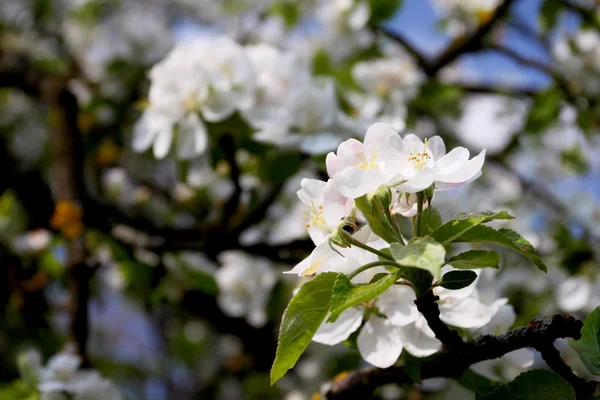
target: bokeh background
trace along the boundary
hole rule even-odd
[[[462,145],[473,153],[488,149],[482,177],[466,188],[437,194],[433,201],[446,219],[461,211],[507,208],[517,219],[504,224],[521,232],[537,249],[550,267],[546,276],[518,257],[506,254],[499,270],[483,273],[480,293],[508,297],[517,314],[515,326],[525,325],[533,316],[565,311],[583,318],[600,303],[600,19],[600,6],[595,0],[305,0],[2,0],[0,12],[0,399],[39,399],[40,393],[27,382],[28,368],[57,354],[78,354],[84,368],[94,368],[126,399],[309,399],[337,374],[366,365],[351,344],[329,347],[313,343],[295,368],[272,388],[267,377],[276,349],[277,327],[283,311],[300,279],[285,274],[314,248],[306,233],[303,206],[295,196],[303,177],[326,179],[324,156],[350,137],[362,138],[371,122],[391,122],[400,133],[412,132],[422,137],[441,135],[449,147]],[[206,147],[181,142],[185,129],[169,125],[162,133],[173,146],[138,145],[157,126],[140,118],[202,79],[202,68],[229,56],[224,37],[245,49],[265,46],[245,70],[241,86],[253,79],[253,105],[204,123]],[[384,399],[474,398],[455,383],[439,380],[413,388],[383,387],[376,395]],[[497,361],[481,371],[496,379],[510,379],[521,371]],[[564,357],[577,369],[577,357],[564,345]],[[151,69],[171,53],[170,68]],[[277,55],[271,65],[265,54]]]

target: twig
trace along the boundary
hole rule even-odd
[[[440,311],[437,302],[440,298],[435,295],[431,289],[423,295],[416,298],[415,302],[417,308],[425,318],[429,326],[439,341],[443,343],[446,349],[460,351],[465,347],[465,343],[460,336],[457,331],[452,330],[440,320]]]
[[[556,372],[574,387],[577,399],[586,399],[594,390],[594,388],[587,384],[585,380],[575,375],[571,369],[562,359],[558,350],[554,346],[552,342],[544,341],[534,347],[540,354],[549,367]]]
[[[580,331],[583,326],[582,322],[568,315],[555,315],[551,318],[534,318],[528,326],[515,329],[507,334],[495,336],[487,335],[476,338],[473,342],[466,343],[462,351],[449,350],[433,356],[423,361],[421,365],[421,379],[437,377],[456,378],[461,376],[469,366],[478,362],[497,358],[515,350],[527,347],[533,347],[542,342],[552,342],[557,339],[571,337],[577,339],[581,336]],[[413,383],[402,367],[393,367],[386,369],[369,368],[351,372],[346,378],[333,382],[325,395],[328,400],[363,398],[370,396],[374,389],[382,385],[392,383]]]

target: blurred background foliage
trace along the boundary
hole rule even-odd
[[[126,399],[308,399],[336,375],[363,365],[353,345],[330,347],[313,344],[292,373],[270,388],[268,374],[276,346],[277,324],[298,280],[280,273],[303,259],[313,247],[305,232],[302,208],[295,196],[301,177],[326,177],[324,156],[348,137],[362,138],[370,122],[392,122],[400,132],[442,136],[448,145],[489,150],[483,176],[472,185],[450,193],[439,193],[434,200],[446,219],[461,211],[507,208],[519,218],[509,223],[535,245],[551,268],[547,275],[534,274],[517,255],[504,255],[501,268],[482,277],[481,292],[507,295],[518,316],[515,326],[526,324],[532,317],[562,310],[583,318],[600,303],[599,239],[600,235],[600,8],[595,0],[466,1],[368,0],[303,1],[281,0],[124,0],[4,0],[0,6],[0,373],[0,398],[37,399],[39,395],[27,381],[17,359],[27,349],[38,349],[45,360],[60,351],[80,354],[84,367],[93,367],[113,382]],[[219,122],[205,122],[210,143],[206,152],[185,160],[172,153],[158,161],[150,151],[135,153],[130,145],[137,120],[149,106],[150,68],[166,56],[172,47],[197,37],[225,35],[244,45],[266,43],[290,55],[316,86],[329,81],[335,90],[330,100],[322,89],[298,99],[296,115],[306,115],[306,121],[286,128],[284,143],[257,138],[254,123],[238,112]],[[456,384],[438,383],[415,388],[384,387],[376,394],[382,398],[456,398],[466,396]],[[507,380],[516,372],[504,369],[495,372]],[[335,115],[333,123],[318,113]]]

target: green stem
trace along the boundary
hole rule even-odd
[[[415,223],[415,231],[414,236],[417,237],[421,237],[422,235],[422,219],[423,207],[424,199],[425,197],[423,192],[418,192],[417,195],[417,213]]]
[[[342,231],[345,238],[347,242],[351,245],[353,245],[368,251],[380,257],[390,261],[396,261],[391,256],[385,253],[375,249],[361,242],[360,242],[354,238],[348,233],[344,231]]]
[[[383,260],[379,261],[377,261],[366,264],[358,268],[348,275],[348,279],[350,280],[352,279],[359,274],[369,269],[374,268],[380,266],[390,266],[398,268],[402,267],[401,266],[395,262],[391,261]]]

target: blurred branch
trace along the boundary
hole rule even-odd
[[[36,97],[47,105],[49,112],[50,136],[54,158],[52,168],[51,188],[53,197],[56,202],[62,201],[82,205],[86,203],[87,198],[85,191],[82,135],[77,125],[79,110],[76,98],[67,88],[68,78],[54,75],[47,75],[37,70],[25,55],[0,49],[0,87],[9,87],[19,89],[32,96]],[[70,281],[72,300],[71,334],[84,361],[87,362],[86,347],[89,330],[88,316],[89,284],[94,271],[86,263],[83,239],[77,235],[67,241],[67,258],[66,265],[70,272]]]
[[[501,84],[474,83],[466,82],[453,82],[450,84],[455,85],[465,92],[473,94],[493,94],[517,97],[530,97],[539,93],[540,89],[536,87],[526,87],[512,86]]]
[[[471,342],[465,343],[465,347],[460,351],[450,350],[430,357],[424,360],[420,366],[422,379],[438,377],[453,378],[459,378],[468,367],[478,362],[497,358],[515,350],[527,347],[535,347],[542,343],[550,343],[559,338],[580,338],[580,331],[583,326],[582,322],[568,315],[556,315],[551,318],[535,317],[528,326],[517,328],[507,334],[495,336],[491,335],[480,336]],[[351,372],[347,377],[332,383],[326,394],[328,400],[363,398],[368,398],[377,387],[391,383],[413,383],[403,367],[392,367],[387,369],[369,368]],[[584,388],[580,388],[580,394],[590,396],[595,388],[590,384],[586,384]]]
[[[491,32],[493,28],[508,12],[510,7],[516,0],[503,0],[488,19],[480,25],[477,29],[470,34],[457,38],[444,50],[436,57],[432,61],[426,57],[401,34],[385,28],[376,28],[381,32],[388,37],[401,45],[414,57],[421,68],[427,76],[434,77],[438,74],[440,70],[447,66],[464,54],[476,51],[483,48],[483,39]]]

